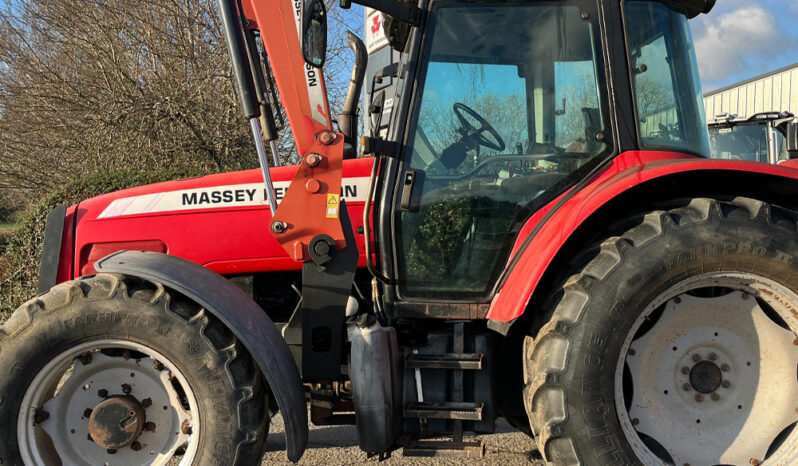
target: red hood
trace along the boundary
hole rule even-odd
[[[301,269],[301,264],[290,259],[267,229],[271,215],[266,203],[260,170],[254,169],[159,183],[122,190],[88,199],[77,205],[76,215],[74,276],[92,272],[91,268],[85,268],[93,247],[97,253],[97,244],[129,242],[127,249],[143,248],[142,244],[163,244],[168,253],[202,264],[218,272],[227,274],[259,271]],[[350,212],[350,217],[355,228],[362,224],[362,212],[373,158],[344,161],[342,190]],[[296,165],[271,169],[277,201],[280,201],[296,170]],[[358,244],[363,251],[362,236],[358,235]],[[116,245],[109,245],[102,250],[114,249]],[[122,243],[118,248],[126,249]]]

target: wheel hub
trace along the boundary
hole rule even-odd
[[[690,383],[693,389],[701,393],[706,394],[712,393],[721,386],[722,378],[722,373],[720,368],[712,362],[708,361],[700,361],[693,366],[689,374]]]
[[[143,408],[136,400],[129,397],[111,397],[99,403],[92,411],[89,421],[89,433],[96,444],[107,449],[119,449],[132,443],[142,432],[146,416]]]
[[[778,302],[766,313],[751,293],[735,290],[710,297],[681,293],[665,302],[658,316],[653,309],[642,314],[633,328],[640,329],[644,322],[651,322],[650,327],[630,333],[616,377],[616,401],[622,426],[640,458],[647,464],[747,464],[752,458],[761,461],[775,458],[790,451],[790,447],[777,447],[798,419],[795,401],[798,397],[796,366],[798,360],[798,341],[794,332],[785,328],[779,317],[792,328],[798,328],[798,315],[777,310]],[[619,380],[624,364],[630,376],[628,385]],[[713,287],[724,286],[714,279],[705,279]],[[775,449],[781,452],[770,458],[767,453]],[[785,445],[798,441],[790,436]],[[779,316],[774,320],[771,316],[774,312]]]

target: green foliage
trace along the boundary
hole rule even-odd
[[[95,196],[126,188],[205,174],[197,169],[181,168],[146,172],[132,171],[120,171],[93,175],[82,178],[65,185],[31,206],[20,219],[16,228],[7,240],[5,251],[0,251],[0,322],[4,321],[16,307],[25,301],[37,295],[39,266],[41,255],[46,217],[53,208],[59,205],[71,205]]]

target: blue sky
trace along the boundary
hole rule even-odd
[[[798,63],[798,0],[717,0],[717,4],[710,14],[701,16],[692,21],[692,29],[704,92],[709,91],[753,77],[784,66]]]

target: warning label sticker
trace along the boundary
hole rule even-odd
[[[326,213],[326,218],[338,218],[339,214],[339,195],[335,194],[327,194]]]

